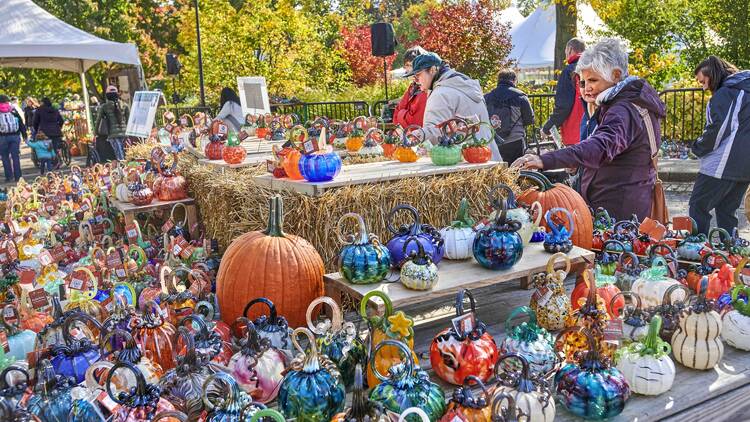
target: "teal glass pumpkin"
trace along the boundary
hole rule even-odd
[[[74,338],[70,333],[72,326],[77,322],[84,322],[96,327],[99,332],[102,328],[101,324],[94,318],[86,314],[78,313],[67,317],[63,331],[64,344],[54,344],[51,349],[51,363],[54,368],[56,373],[60,375],[73,378],[77,384],[84,381],[86,371],[92,364],[100,359],[101,355],[99,347],[99,342],[85,337]]]
[[[554,368],[557,360],[557,356],[554,347],[554,341],[552,335],[545,329],[537,325],[536,313],[527,306],[523,306],[513,310],[505,322],[505,331],[507,336],[500,345],[499,350],[501,355],[518,354],[526,360],[532,373],[546,374]],[[502,361],[503,370],[520,371],[521,367],[519,360]],[[529,321],[516,325],[512,324],[513,319],[521,315],[529,316]]]
[[[301,174],[306,181],[311,182],[323,182],[333,180],[340,171],[342,166],[342,161],[338,154],[334,152],[317,152],[309,154],[303,154],[299,161],[298,167]]]
[[[370,399],[380,403],[388,410],[398,414],[412,407],[419,407],[426,413],[432,422],[436,421],[446,412],[445,394],[438,385],[430,381],[429,375],[415,364],[412,353],[404,343],[393,340],[385,340],[376,345],[370,360],[371,369],[381,382],[371,390]],[[385,376],[377,370],[376,364],[378,353],[384,346],[392,346],[398,348],[403,358],[402,362],[392,366],[388,369],[389,375]],[[410,421],[417,421],[417,419],[406,418]]]
[[[9,346],[9,356],[18,360],[26,360],[27,354],[33,351],[37,334],[30,330],[19,330],[20,317],[18,311],[13,305],[6,305],[3,309],[3,314],[0,318],[0,322],[6,332]],[[7,316],[12,314],[12,322],[9,322]]]
[[[324,355],[319,354],[313,334],[307,328],[297,328],[293,333],[292,340],[300,355],[291,362],[286,375],[280,386],[278,397],[279,408],[287,419],[295,419],[299,422],[326,422],[343,409],[345,402],[345,390],[341,377],[335,364]],[[307,336],[309,343],[309,352],[305,354],[305,349],[298,343],[296,337],[299,333]]]
[[[206,422],[249,422],[256,411],[266,407],[262,404],[258,403],[253,403],[251,398],[241,390],[233,377],[223,372],[219,372],[208,377],[204,383],[202,397],[204,405],[207,411]]]
[[[580,327],[571,327],[561,332],[558,336],[558,341],[567,333],[579,331],[585,335],[589,345],[588,350],[575,362],[565,364],[559,372],[555,375],[554,380],[557,400],[571,413],[582,418],[592,420],[603,420],[617,416],[621,413],[630,395],[630,388],[623,374],[604,357],[600,355],[597,343],[588,330]]]
[[[40,361],[36,371],[37,381],[34,389],[35,395],[28,401],[27,410],[45,422],[67,422],[69,414],[73,405],[73,400],[70,392],[75,383],[73,379],[56,375],[51,363],[47,359]]]
[[[343,314],[338,305],[331,297],[323,296],[312,301],[307,310],[307,323],[310,330],[316,337],[316,342],[319,352],[334,362],[338,368],[345,386],[349,387],[353,385],[355,368],[359,364],[365,365],[367,358],[366,348],[360,339],[356,328],[352,322],[344,322]],[[312,316],[318,304],[326,304],[331,308],[331,318],[317,324],[313,322]]]
[[[543,244],[544,248],[547,252],[554,253],[560,252],[567,253],[572,249],[573,245],[571,238],[574,231],[574,221],[570,212],[563,208],[552,208],[545,213],[545,220],[550,231],[546,236]],[[566,217],[569,228],[565,226],[565,222],[559,223],[552,218],[558,213],[562,213]]]
[[[337,227],[337,235],[340,241],[344,244],[339,255],[339,273],[349,282],[355,284],[368,284],[382,281],[388,273],[391,263],[391,256],[388,248],[381,244],[375,235],[367,233],[367,228],[361,215],[354,213],[347,213],[340,218]],[[358,234],[343,236],[341,230],[341,226],[344,220],[354,218],[358,224]]]
[[[520,260],[523,254],[523,243],[518,231],[521,227],[521,223],[517,221],[507,218],[507,211],[502,207],[494,222],[489,226],[484,228],[478,232],[474,240],[473,247],[473,253],[474,257],[479,264],[486,268],[494,270],[504,270],[510,268]]]

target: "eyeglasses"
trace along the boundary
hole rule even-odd
[[[585,88],[585,80],[580,80],[579,83],[579,87],[581,88]]]

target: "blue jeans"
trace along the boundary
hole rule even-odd
[[[2,161],[6,183],[14,180],[19,181],[22,175],[20,160],[20,146],[21,136],[18,134],[14,134],[10,135],[0,135],[0,157]]]
[[[750,183],[719,179],[702,174],[698,174],[689,202],[689,215],[696,221],[698,231],[707,234],[710,228],[711,218],[710,210],[715,210],[717,226],[726,230],[731,233],[738,224],[736,213],[741,204],[744,195]]]
[[[116,160],[125,160],[124,141],[125,137],[113,137],[108,139],[113,148],[115,155]]]
[[[45,175],[45,171],[49,171],[52,170],[52,160],[48,159],[43,159],[45,160],[38,160],[39,165],[41,173],[41,175]]]

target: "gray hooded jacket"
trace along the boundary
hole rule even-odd
[[[424,115],[423,128],[426,139],[435,144],[441,134],[441,130],[436,126],[454,117],[466,117],[477,116],[481,122],[490,123],[483,92],[478,81],[452,69],[446,69],[433,84],[432,90],[428,94]],[[502,161],[495,142],[490,142],[489,146],[492,151],[492,161]],[[490,129],[483,125],[480,130],[480,136],[484,139],[493,139]]]

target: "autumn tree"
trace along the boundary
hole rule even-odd
[[[370,26],[361,26],[356,28],[342,28],[341,54],[346,60],[351,70],[352,80],[357,86],[361,86],[375,83],[383,80],[383,58],[372,56]],[[392,64],[395,58],[395,54],[386,58],[387,69],[390,70]]]

